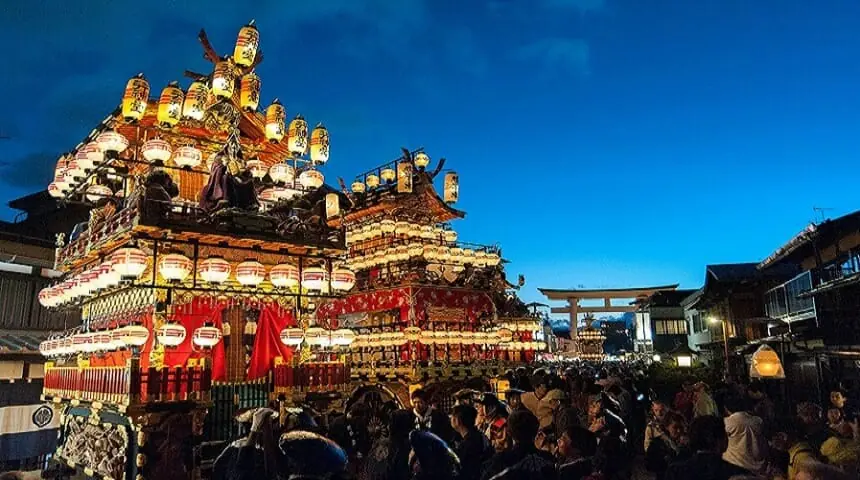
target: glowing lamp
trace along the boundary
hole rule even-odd
[[[172,154],[172,146],[166,141],[156,137],[149,140],[144,143],[141,148],[141,153],[145,160],[158,164],[166,162]]]
[[[198,149],[192,146],[182,146],[177,149],[173,156],[173,160],[176,165],[181,168],[186,168],[190,169],[202,164],[202,152]]]
[[[91,342],[91,338],[89,334],[83,333],[79,333],[72,336],[72,349],[73,353],[83,353],[89,351],[89,346]]]
[[[141,347],[148,341],[150,333],[148,329],[141,325],[128,325],[120,329],[122,332],[122,343],[128,346],[135,347]]]
[[[276,163],[269,168],[269,177],[276,183],[292,183],[295,178],[295,171],[293,167],[286,163]]]
[[[418,341],[424,345],[431,345],[435,343],[435,336],[434,332],[430,331],[421,331]]]
[[[286,328],[280,331],[280,339],[283,344],[289,346],[297,346],[301,344],[303,340],[304,336],[304,331],[300,328]]]
[[[419,243],[411,243],[407,246],[408,250],[409,258],[415,258],[423,256],[423,245]]]
[[[299,174],[299,181],[302,186],[307,189],[318,188],[322,186],[324,182],[324,175],[317,170],[313,169],[308,169]]]
[[[78,291],[81,296],[86,296],[98,289],[98,273],[95,268],[82,272],[78,277]]]
[[[121,134],[113,130],[109,130],[101,133],[96,138],[96,142],[100,150],[105,153],[110,152],[116,154],[121,153],[127,149],[129,142],[127,138]]]
[[[119,284],[121,280],[120,274],[114,271],[112,267],[112,262],[109,260],[104,262],[97,267],[98,277],[97,283],[99,291],[100,290],[113,287]]]
[[[351,188],[352,192],[357,193],[364,193],[366,190],[366,186],[362,181],[356,180],[351,184]]]
[[[380,231],[384,234],[390,234],[395,232],[396,226],[396,221],[389,219],[384,219],[379,222],[379,227]]]
[[[272,104],[267,107],[265,117],[266,121],[265,126],[265,133],[268,140],[273,143],[279,143],[285,135],[285,123],[286,113],[285,109],[276,98]]]
[[[421,331],[420,327],[414,326],[406,327],[406,328],[402,331],[407,341],[418,341],[421,336]]]
[[[513,331],[507,328],[501,328],[497,330],[497,336],[500,342],[505,343],[511,342],[513,338]]]
[[[222,333],[220,329],[207,322],[207,323],[202,326],[195,329],[192,336],[192,341],[195,346],[202,348],[211,348],[218,344],[222,337]]]
[[[250,72],[243,76],[240,82],[240,105],[242,109],[251,112],[256,111],[259,104],[259,99],[261,87],[261,83],[259,78],[254,72]]]
[[[327,292],[329,285],[329,276],[325,269],[321,267],[308,267],[303,269],[301,277],[301,286],[308,290]]]
[[[47,287],[40,290],[38,294],[38,300],[41,306],[47,308],[54,306],[54,302],[56,295],[55,290],[51,287]]]
[[[453,247],[449,249],[450,262],[455,263],[462,263],[463,259],[463,255],[464,249],[457,247]]]
[[[396,171],[391,168],[383,168],[380,173],[380,178],[384,181],[388,183],[393,182],[396,178]]]
[[[423,245],[423,255],[424,259],[428,262],[434,262],[439,260],[440,254],[438,247],[434,245]]]
[[[61,189],[56,182],[51,182],[48,186],[47,190],[49,195],[54,198],[60,198],[64,196],[64,190]]]
[[[97,166],[101,164],[104,160],[104,153],[99,147],[98,143],[95,141],[91,141],[85,145],[81,148],[88,160],[93,166]]]
[[[158,270],[161,276],[168,282],[182,282],[189,276],[193,268],[193,262],[187,257],[181,254],[174,253],[162,255],[158,262]]]
[[[78,161],[77,156],[68,160],[66,164],[65,177],[65,181],[70,184],[77,183],[86,176],[86,171],[90,165],[88,160],[84,158],[83,161]]]
[[[368,174],[365,179],[365,182],[368,188],[372,189],[378,187],[380,181],[379,177],[375,174]]]
[[[394,233],[400,236],[400,235],[404,236],[409,234],[410,230],[410,223],[403,221],[395,221],[395,228]]]
[[[487,253],[484,251],[475,251],[475,257],[474,255],[473,265],[480,268],[487,266]]]
[[[96,184],[92,184],[87,187],[86,192],[86,199],[90,202],[95,203],[102,199],[111,197],[113,194],[112,190],[108,187],[104,185]]]
[[[310,327],[305,332],[305,339],[309,345],[315,345],[325,347],[331,345],[331,340],[330,333],[324,329],[319,327]]]
[[[259,44],[259,32],[256,27],[253,20],[241,28],[238,34],[232,58],[236,65],[247,67],[252,65],[255,61]]]
[[[234,64],[229,60],[218,61],[215,67],[212,76],[212,86],[211,91],[216,97],[228,99],[232,98],[235,86],[235,73]]]
[[[130,79],[127,83],[122,100],[122,114],[126,121],[130,122],[139,120],[144,115],[147,105],[150,88],[149,84],[142,73]]]
[[[266,273],[265,267],[260,262],[250,259],[240,263],[236,269],[236,278],[239,283],[244,286],[257,286],[264,281]]]
[[[356,278],[355,273],[345,268],[335,268],[332,273],[331,280],[332,289],[339,291],[348,291],[352,289],[356,282]]]
[[[677,366],[687,368],[692,366],[692,356],[688,355],[677,355],[676,358]]]
[[[184,99],[184,94],[180,88],[178,82],[174,81],[168,84],[162,91],[159,100],[157,112],[157,120],[162,127],[172,127],[179,123],[181,118]]]
[[[138,278],[145,272],[147,265],[148,257],[141,249],[134,247],[127,247],[116,250],[110,257],[110,261],[112,265],[113,271],[119,274],[122,280],[133,280]]]
[[[310,145],[310,158],[313,163],[318,164],[322,164],[328,161],[330,150],[330,138],[328,130],[321,124],[318,124],[313,130],[311,134]]]
[[[429,225],[421,225],[419,236],[424,239],[433,240],[435,236],[435,230],[433,226]]]
[[[328,193],[325,197],[325,202],[326,218],[334,218],[339,216],[340,212],[339,197],[337,193]]]
[[[411,193],[413,190],[412,186],[413,168],[413,164],[404,161],[397,164],[397,193]]]
[[[251,173],[254,178],[261,179],[266,175],[267,171],[264,163],[260,160],[256,158],[252,158],[246,162],[246,167]]]
[[[459,196],[459,178],[457,172],[449,171],[444,178],[444,201],[447,203],[457,203]]]
[[[295,155],[300,156],[305,154],[308,148],[308,125],[301,115],[297,115],[289,124],[288,132],[288,150]]]
[[[356,338],[356,333],[349,329],[338,329],[331,333],[331,344],[339,346],[349,346],[354,342]]]
[[[183,103],[182,112],[183,117],[199,121],[203,119],[205,113],[208,94],[209,90],[205,83],[198,81],[194,81],[189,87]]]
[[[110,336],[111,350],[122,349],[126,347],[126,345],[123,340],[124,339],[123,328],[121,327],[119,328],[115,328],[109,331]]]
[[[92,333],[92,351],[98,352],[103,351],[113,350],[115,346],[114,346],[111,332],[107,331],[99,331]]]
[[[428,166],[430,162],[430,158],[427,154],[423,152],[419,152],[413,157],[414,165],[420,169],[424,169]]]
[[[290,264],[280,264],[273,266],[269,273],[269,279],[273,286],[280,288],[288,288],[297,287],[300,282],[299,271],[297,267]]]
[[[461,257],[461,263],[466,264],[474,264],[476,255],[473,249],[466,248],[462,250]]]
[[[776,351],[769,346],[763,344],[753,354],[749,373],[751,378],[769,378],[784,379],[785,375],[783,367]]]
[[[187,334],[186,328],[182,325],[172,321],[169,321],[157,329],[156,334],[156,338],[158,342],[166,347],[176,347],[180,345],[185,341]]]
[[[488,267],[489,266],[495,266],[499,264],[501,260],[500,256],[496,253],[488,253],[486,259]]]

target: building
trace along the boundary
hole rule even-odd
[[[637,313],[637,341],[640,334],[639,328],[649,328],[653,347],[652,353],[659,354],[665,354],[676,350],[679,346],[686,345],[688,329],[683,307],[681,303],[685,298],[692,294],[695,290],[662,290],[654,293],[650,296],[638,302],[639,307]],[[638,321],[640,317],[643,321],[641,327]]]

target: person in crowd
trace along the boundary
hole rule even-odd
[[[477,402],[478,420],[478,427],[489,440],[491,444],[496,451],[502,451],[507,445],[506,423],[508,415],[506,409],[497,396],[491,393],[484,393]]]
[[[446,442],[431,432],[423,430],[413,430],[410,434],[409,439],[411,447],[410,461],[413,480],[453,480],[458,477],[460,470],[460,462],[456,454],[451,450]]]
[[[542,400],[546,407],[541,410],[542,416],[538,417],[541,428],[550,427],[552,426],[556,413],[562,409],[566,401],[566,395],[561,389],[554,389],[547,392],[547,393]]]
[[[455,405],[465,405],[474,406],[475,399],[480,393],[472,389],[465,388],[457,391],[453,396],[455,401]]]
[[[832,465],[825,464],[817,461],[807,461],[798,465],[796,480],[856,480],[857,477],[853,477],[849,474]]]
[[[408,480],[411,475],[409,464],[409,456],[411,449],[408,436],[414,427],[412,413],[407,410],[395,410],[390,416],[387,436],[381,438],[375,442],[370,452],[359,476],[360,480]]]
[[[597,449],[597,440],[593,433],[579,426],[571,425],[566,428],[557,440],[557,454],[559,458],[559,480],[581,480],[586,478],[594,472],[593,458]]]
[[[277,433],[278,425],[276,412],[268,408],[260,408],[252,412],[252,424],[248,435],[233,442],[226,448],[222,452],[215,461],[211,478],[215,480],[230,480],[287,479],[288,471],[278,453]]]
[[[664,401],[658,400],[654,400],[651,405],[649,418],[644,431],[644,447],[643,451],[647,452],[651,442],[656,437],[665,434],[663,426],[665,422],[665,416],[668,412],[668,408]]]
[[[412,392],[411,399],[413,410],[415,430],[419,430],[430,431],[447,443],[451,442],[454,437],[454,433],[447,416],[440,411],[430,406],[429,397],[427,393],[423,389],[419,388]]]
[[[709,392],[708,385],[704,382],[699,381],[694,386],[694,391],[693,418],[697,418],[703,416],[717,416],[718,414],[716,403]]]
[[[540,428],[535,438],[535,447],[539,450],[543,451],[555,456],[557,445],[557,438],[555,426],[551,425]]]
[[[828,430],[822,415],[822,410],[819,405],[811,402],[801,402],[797,407],[797,417],[803,438],[815,451],[819,451],[823,443],[829,436]]]
[[[530,378],[529,377],[528,370],[524,367],[518,367],[515,371],[514,375],[515,379],[515,387],[524,391],[527,392],[533,391],[534,388]]]
[[[478,414],[476,409],[467,405],[454,405],[450,416],[452,426],[461,439],[455,443],[454,451],[460,460],[461,468],[459,478],[463,480],[476,480],[480,478],[483,464],[491,457],[494,452],[489,440],[477,427],[475,422]]]
[[[726,461],[754,473],[759,473],[764,471],[768,454],[763,422],[760,418],[750,414],[747,410],[746,397],[735,394],[725,398],[725,408],[726,414],[725,427],[728,438],[728,446],[722,457]]]
[[[289,472],[288,480],[328,480],[345,474],[348,460],[346,452],[339,445],[327,438],[315,433],[302,431],[294,431],[283,434],[279,442],[280,451],[285,459],[286,465],[283,471]],[[255,477],[256,480],[268,479],[274,477]]]
[[[513,467],[519,463],[528,460],[529,464],[540,465],[549,464],[554,475],[554,458],[548,453],[538,450],[534,444],[539,428],[539,423],[536,417],[529,411],[515,411],[508,419],[508,430],[511,440],[511,445],[506,450],[496,453],[488,462],[484,470],[482,478],[486,480],[500,474],[504,471]]]
[[[525,392],[522,390],[515,388],[510,388],[504,391],[505,398],[510,413],[517,410],[524,409],[525,407],[522,402],[522,396]]]
[[[673,409],[681,414],[688,419],[692,418],[695,391],[693,389],[693,382],[689,380],[685,380],[682,385],[682,389],[675,396],[673,403]]]
[[[663,477],[667,480],[684,480],[688,479],[707,480],[727,480],[733,476],[748,475],[748,471],[723,460],[722,455],[728,445],[728,441],[723,420],[715,416],[702,416],[694,420],[689,426],[689,448],[692,454],[688,459],[672,463],[668,467]]]
[[[829,396],[830,400],[831,406],[840,410],[843,414],[843,416],[846,416],[846,410],[848,407],[848,396],[847,391],[839,387],[835,387],[837,388],[832,389]]]
[[[615,403],[617,403],[619,409],[618,414],[622,419],[628,419],[632,411],[633,401],[630,392],[621,385],[621,381],[613,377],[610,383],[606,389],[606,394],[610,396]]]
[[[655,475],[656,480],[662,480],[670,464],[685,457],[687,453],[686,446],[686,423],[684,417],[677,413],[673,412],[666,415],[664,425],[664,432],[652,440],[646,453],[645,460],[645,465],[648,471]]]
[[[349,406],[345,415],[340,416],[331,422],[329,433],[330,438],[345,450],[350,460],[350,465],[353,469],[366,456],[372,445],[372,441],[369,433],[368,422],[370,415],[369,408],[362,401],[358,401]]]
[[[24,472],[18,471],[8,471],[6,472],[0,473],[0,480],[25,480],[25,476]]]
[[[747,389],[748,396],[753,405],[752,409],[752,413],[760,418],[767,424],[774,422],[776,415],[776,408],[774,402],[770,399],[765,390],[763,382],[757,380],[750,383]]]
[[[822,445],[819,451],[823,459],[827,459],[827,463],[838,466],[845,471],[855,475],[856,478],[860,478],[860,428],[856,417],[853,422],[843,422],[835,428],[831,429],[831,435]]]
[[[535,374],[532,380],[532,385],[534,385],[534,390],[523,394],[521,398],[523,405],[539,419],[546,415],[550,408],[548,404],[542,400],[550,390],[550,380],[545,374]]]
[[[827,425],[829,429],[833,432],[840,431],[845,422],[844,421],[844,417],[841,410],[837,408],[831,408],[827,410]]]
[[[816,451],[803,438],[798,426],[793,421],[784,421],[773,428],[773,432],[770,444],[773,450],[775,450],[786,453],[786,464],[784,468],[775,461],[771,462],[772,469],[776,474],[784,472],[786,473],[788,480],[794,480],[797,476],[798,468],[801,463],[817,459]]]

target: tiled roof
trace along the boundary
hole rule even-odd
[[[26,332],[22,333],[6,333],[0,334],[0,354],[7,353],[23,353],[27,354],[34,353],[39,353],[39,344],[48,337],[48,332]]]

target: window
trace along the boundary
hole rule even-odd
[[[686,319],[680,319],[678,320],[655,320],[655,333],[658,335],[687,335],[687,324]]]
[[[798,295],[811,289],[812,283],[810,272],[807,271],[797,276],[784,284],[769,291],[765,294],[765,304],[767,315],[773,318],[780,318],[791,317],[814,311],[814,303],[812,297],[799,298]]]
[[[693,333],[697,333],[701,332],[705,330],[705,326],[703,325],[701,313],[695,312],[691,315],[692,325],[692,329]]]

